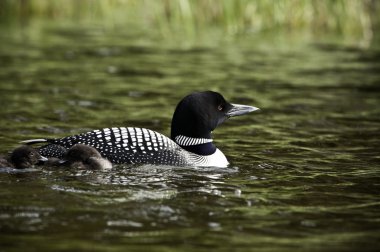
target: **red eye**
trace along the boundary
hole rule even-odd
[[[222,111],[223,110],[223,106],[221,105],[219,105],[218,108],[219,111]]]

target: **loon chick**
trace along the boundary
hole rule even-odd
[[[29,144],[40,143],[48,143],[47,145],[40,147],[39,152],[43,155],[49,157],[55,157],[57,150],[57,145],[67,148],[79,143],[91,146],[97,149],[102,155],[113,163],[120,164],[149,164],[183,166],[210,166],[225,167],[229,164],[225,156],[213,143],[211,132],[220,124],[230,117],[242,115],[259,109],[251,106],[228,103],[220,93],[210,91],[192,93],[181,100],[177,106],[172,118],[171,129],[171,139],[157,132],[143,128],[125,127],[121,127],[105,128],[63,138],[49,139],[35,139],[23,141],[23,143]]]
[[[64,156],[64,159],[62,163],[66,164],[67,163],[70,167],[74,168],[89,169],[112,169],[112,164],[107,159],[103,158],[99,152],[94,148],[90,146],[82,144],[76,144],[68,150]]]
[[[29,146],[21,146],[13,150],[8,160],[4,158],[0,158],[0,167],[3,168],[7,167],[20,169],[29,168],[41,161],[46,161],[47,159],[39,154],[39,152],[35,149]]]

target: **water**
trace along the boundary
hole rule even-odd
[[[261,111],[230,120],[214,131],[215,142],[232,163],[228,169],[148,166],[118,166],[110,171],[78,171],[48,167],[22,170],[2,169],[0,173],[0,244],[3,251],[80,251],[179,251],[375,251],[380,244],[380,183],[380,103],[380,51],[376,49],[361,49],[338,42],[283,38],[279,36],[251,36],[233,39],[215,39],[214,34],[204,35],[198,42],[175,39],[164,39],[138,31],[107,32],[92,26],[81,28],[52,26],[44,29],[28,28],[24,30],[10,29],[0,35],[0,106],[0,152],[5,153],[18,145],[17,141],[44,136],[57,137],[109,126],[125,126],[146,127],[169,135],[170,120],[175,106],[182,97],[195,90],[212,90],[221,92],[230,102],[259,106]]]

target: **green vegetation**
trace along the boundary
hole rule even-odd
[[[227,33],[232,35],[259,32],[273,30],[281,30],[291,32],[301,30],[307,31],[314,35],[318,35],[331,33],[340,35],[357,37],[367,40],[372,40],[379,25],[379,19],[378,10],[380,5],[378,1],[368,0],[79,0],[1,0],[0,5],[0,22],[7,24],[19,24],[37,18],[47,18],[56,20],[95,21],[100,21],[108,27],[119,27],[128,23],[135,22],[141,26],[150,29],[157,29],[166,34],[181,31],[191,34],[205,28],[212,27],[222,27]]]

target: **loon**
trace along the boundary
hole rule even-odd
[[[92,169],[108,169],[112,168],[112,164],[108,160],[103,158],[99,152],[94,148],[90,146],[82,144],[76,144],[70,148],[65,154],[63,160],[61,160],[60,164],[66,164],[73,168]]]
[[[17,148],[16,148],[11,154],[8,160],[4,158],[0,158],[0,167],[3,168],[7,167],[10,168],[14,168],[21,169],[30,168],[41,161],[47,161],[46,157],[41,156],[37,150],[29,146],[21,146]]]
[[[226,101],[222,95],[216,92],[209,91],[191,93],[182,99],[177,106],[173,115],[171,125],[171,139],[157,132],[145,128],[125,127],[116,127],[99,129],[76,135],[59,138],[34,139],[22,141],[25,144],[46,143],[48,144],[39,148],[39,153],[47,157],[55,157],[62,158],[64,154],[61,147],[68,149],[76,144],[83,144],[91,146],[100,152],[102,156],[106,158],[114,164],[146,164],[180,166],[204,166],[227,167],[229,163],[223,153],[213,144],[213,140],[211,134],[213,130],[227,119],[231,117],[239,116],[259,109],[251,106],[236,104],[232,104]]]

